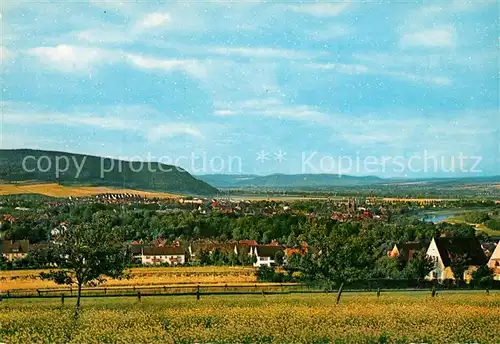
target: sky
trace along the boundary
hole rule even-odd
[[[499,10],[497,1],[416,1],[376,2],[372,1],[332,2],[199,1],[165,2],[141,1],[6,1],[0,4],[1,113],[0,148],[32,148],[72,152],[143,161],[150,160],[177,164],[195,174],[220,173],[336,173],[390,177],[431,177],[500,175],[499,50]]]

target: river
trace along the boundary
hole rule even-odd
[[[444,210],[442,211],[437,211],[422,213],[420,219],[421,221],[428,222],[437,223],[442,222],[448,219],[448,218],[452,218],[462,214],[464,212],[459,210],[453,211],[448,210]]]

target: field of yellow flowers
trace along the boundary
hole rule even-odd
[[[74,299],[67,299],[63,306],[58,299],[5,300],[0,303],[0,343],[27,343],[32,342],[63,343],[499,343],[498,328],[500,316],[500,293],[492,292],[488,295],[484,292],[441,292],[433,299],[428,292],[387,292],[378,297],[371,293],[345,293],[337,306],[335,302],[336,294],[324,294],[228,296],[202,296],[199,301],[194,297],[145,297],[140,301],[135,298],[84,298],[79,316],[74,318]]]

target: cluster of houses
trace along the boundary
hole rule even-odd
[[[29,240],[4,240],[0,242],[0,254],[3,259],[7,261],[13,261],[25,258],[30,248]]]
[[[161,239],[146,245],[139,242],[131,242],[130,247],[134,262],[143,265],[163,265],[167,264],[172,266],[183,265],[189,260],[194,260],[199,259],[200,254],[204,252],[211,254],[217,250],[222,254],[247,255],[251,258],[255,267],[277,265],[275,258],[278,252],[289,255],[299,252],[304,252],[304,249],[286,249],[277,242],[273,242],[268,245],[259,245],[255,240],[242,240],[238,242],[234,241],[226,243],[221,243],[210,241],[202,241],[190,243],[187,247],[178,242],[173,245],[166,245]],[[42,246],[44,246],[39,244],[31,245],[28,240],[4,240],[0,242],[0,255],[7,261],[13,261],[25,258],[31,249]]]
[[[395,244],[391,251],[386,252],[388,256],[401,259],[407,262],[412,260],[416,253],[425,250],[427,256],[431,258],[434,262],[434,268],[426,278],[433,280],[435,279],[440,280],[455,279],[452,267],[457,260],[465,261],[466,267],[462,279],[467,281],[472,278],[472,273],[482,266],[486,265],[493,270],[495,280],[500,280],[500,241],[497,245],[483,244],[482,246],[476,238],[438,237],[440,238],[434,238],[429,242],[407,242]]]
[[[305,242],[298,248],[287,248],[275,241],[265,245],[260,245],[254,240],[231,241],[223,243],[212,241],[197,241],[187,244],[179,242],[170,245],[159,239],[149,244],[144,244],[140,242],[134,242],[130,243],[131,252],[135,263],[146,265],[163,265],[167,264],[172,266],[183,265],[188,261],[198,260],[203,252],[211,254],[217,251],[224,255],[249,256],[255,267],[265,266],[269,267],[278,265],[276,258],[279,252],[285,260],[295,254],[305,254],[310,249]],[[441,237],[433,239],[429,242],[405,242],[396,244],[386,255],[408,262],[412,260],[416,253],[425,250],[427,256],[431,257],[435,263],[435,268],[428,274],[428,279],[446,280],[455,278],[452,269],[455,260],[466,257],[467,267],[464,272],[463,280],[470,280],[472,273],[480,267],[486,265],[495,272],[495,280],[500,280],[500,242],[495,245],[480,244],[476,238],[462,238]],[[30,245],[29,240],[2,240],[0,244],[0,256],[7,261],[13,261],[25,258],[30,249],[41,245]]]
[[[167,264],[175,266],[185,264],[188,259],[192,261],[199,259],[202,253],[212,254],[217,251],[224,255],[234,254],[236,256],[246,255],[252,259],[254,267],[278,265],[274,258],[279,252],[286,254],[287,250],[277,242],[273,242],[267,245],[260,245],[254,240],[241,240],[239,241],[231,241],[226,243],[222,243],[211,241],[198,241],[190,243],[186,246],[177,241],[172,245],[165,246],[162,242],[155,242],[150,245],[144,245],[139,242],[135,242],[131,243],[131,249],[134,261],[144,265],[154,265]]]
[[[144,204],[157,204],[170,203],[171,199],[163,199],[155,197],[148,197],[137,194],[129,193],[104,193],[91,196],[87,196],[75,197],[71,196],[65,199],[61,198],[56,200],[47,201],[46,206],[53,207],[66,206],[80,204],[93,204],[97,203],[108,204],[119,204],[123,205]]]
[[[382,215],[375,214],[367,208],[358,206],[355,199],[348,199],[348,201],[346,202],[337,203],[336,205],[341,211],[333,211],[330,217],[332,219],[341,222],[353,220],[384,220],[388,217],[384,213],[384,209],[380,208]]]
[[[464,272],[463,280],[470,280],[472,273],[480,267],[486,265],[495,272],[495,279],[500,280],[500,242],[496,245],[480,244],[476,238],[462,238],[440,237],[433,239],[429,242],[410,242],[398,243],[388,252],[388,256],[408,261],[412,260],[416,253],[425,250],[426,254],[435,262],[435,268],[428,274],[428,279],[435,279],[439,280],[454,279],[452,268],[454,260],[465,257],[468,265]],[[287,248],[275,241],[267,245],[259,245],[255,240],[242,240],[223,243],[208,241],[200,241],[191,243],[184,247],[179,241],[171,246],[165,246],[161,243],[154,243],[150,247],[136,242],[131,245],[135,259],[146,265],[164,264],[181,265],[187,261],[187,257],[191,260],[198,260],[200,252],[214,253],[217,249],[221,254],[247,255],[254,258],[254,267],[279,265],[275,258],[280,251],[285,261],[294,254],[305,254],[310,249],[305,242],[298,248]]]

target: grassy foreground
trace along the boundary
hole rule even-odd
[[[78,318],[74,319],[74,299],[66,300],[64,307],[58,299],[6,300],[0,303],[0,342],[11,343],[45,342],[76,343],[283,343],[495,343],[498,339],[496,328],[500,317],[500,293],[444,292],[433,298],[428,293],[384,293],[378,298],[372,294],[344,294],[339,305],[335,305],[335,294],[307,295],[253,296],[238,297],[232,296],[203,296],[200,301],[192,297],[157,297],[143,298],[141,302],[134,298],[91,298],[83,300],[83,306]]]

